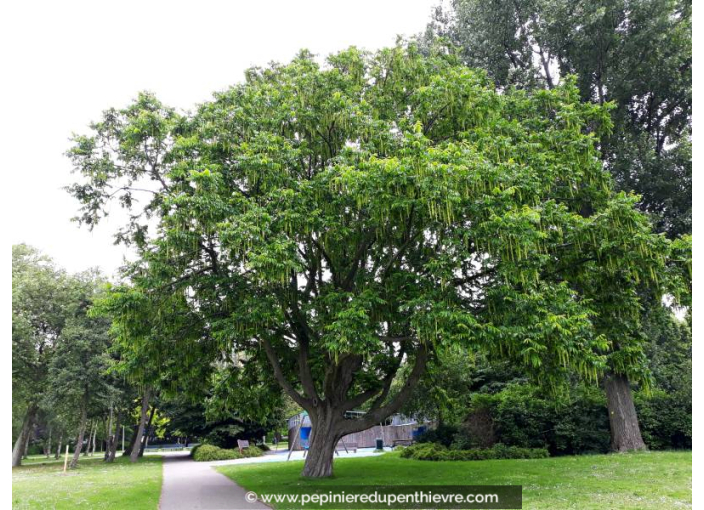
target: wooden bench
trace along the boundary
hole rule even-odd
[[[413,440],[411,439],[394,439],[392,442],[392,448],[394,448],[398,446],[409,446],[413,444]]]
[[[243,449],[245,448],[249,448],[250,445],[248,440],[242,440],[238,439],[237,442],[238,447],[240,454],[243,454]]]
[[[342,441],[339,441],[336,445],[335,450],[338,451],[345,451],[350,452],[352,451],[356,453],[358,447],[358,443],[353,443],[345,442],[344,445]]]

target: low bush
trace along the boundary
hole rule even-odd
[[[403,458],[408,458],[416,460],[441,461],[461,461],[478,460],[501,459],[530,459],[547,458],[549,455],[548,450],[544,448],[524,448],[497,444],[490,448],[478,448],[462,450],[452,450],[441,444],[437,443],[418,443],[404,449],[400,455]]]
[[[198,445],[191,450],[191,455],[194,460],[200,462],[237,459],[262,456],[265,453],[259,448],[254,446],[244,449],[242,453],[235,449],[225,449],[215,446],[207,444]]]

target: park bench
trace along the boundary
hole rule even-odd
[[[353,443],[345,442],[343,445],[342,441],[339,441],[336,445],[335,450],[338,451],[357,452],[358,444],[359,443]]]
[[[250,445],[248,440],[242,440],[238,439],[237,442],[238,447],[240,454],[243,454],[243,450],[246,448],[249,448]]]
[[[394,448],[398,446],[408,446],[412,445],[414,441],[411,439],[394,439],[392,442],[392,448]]]

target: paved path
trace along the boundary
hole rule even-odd
[[[268,506],[261,503],[248,503],[245,499],[245,490],[223,475],[214,470],[209,463],[197,462],[190,459],[186,451],[181,455],[175,454],[164,456],[163,465],[164,472],[161,497],[159,506],[160,510],[271,510]]]

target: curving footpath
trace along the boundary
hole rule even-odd
[[[163,465],[163,483],[159,506],[160,510],[271,510],[268,506],[260,502],[250,503],[246,502],[245,497],[246,491],[228,478],[214,470],[209,463],[194,462],[186,453],[182,455],[172,455],[164,456]]]

